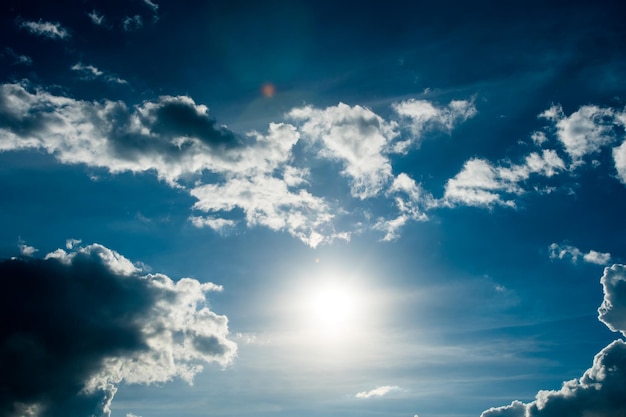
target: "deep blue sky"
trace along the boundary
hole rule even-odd
[[[621,340],[626,299],[611,277],[624,277],[626,190],[626,62],[624,8],[620,2],[407,2],[86,1],[9,1],[0,6],[0,272],[6,297],[0,354],[1,369],[0,416],[184,416],[480,416],[483,411],[515,402],[510,408],[486,412],[484,416],[553,416],[586,411],[605,417],[626,411],[626,403],[604,394],[623,390],[626,372]],[[576,382],[566,402],[560,385],[614,360],[618,364],[593,395],[585,378]],[[602,299],[611,301],[613,315],[597,317]],[[534,398],[540,390],[555,390],[544,403]],[[606,357],[591,368],[598,351]]]

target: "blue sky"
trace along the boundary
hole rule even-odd
[[[0,268],[3,323],[0,327],[0,415],[9,417],[106,416],[120,417],[211,416],[412,416],[427,417],[618,416],[626,414],[626,270],[624,209],[626,202],[626,58],[623,7],[619,2],[473,2],[257,2],[133,0],[129,1],[5,2],[0,9]]]

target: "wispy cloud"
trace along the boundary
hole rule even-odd
[[[81,79],[86,80],[102,79],[109,83],[122,84],[127,84],[127,81],[120,78],[112,74],[105,73],[105,72],[92,65],[86,65],[79,62],[73,65],[71,69],[79,74]]]
[[[143,22],[143,18],[139,15],[135,15],[131,17],[129,16],[125,17],[122,22],[122,26],[125,31],[133,31],[142,28],[144,24]]]
[[[29,56],[23,55],[17,53],[12,49],[7,47],[6,49],[5,47],[5,54],[12,58],[13,60],[13,64],[16,65],[30,65],[32,64],[32,60]]]
[[[550,259],[569,259],[575,263],[581,258],[584,262],[600,265],[605,265],[609,263],[611,259],[611,253],[604,253],[593,250],[589,250],[586,254],[576,247],[565,244],[552,243],[549,247],[549,251]]]
[[[393,386],[387,385],[385,386],[380,386],[376,388],[369,391],[365,391],[357,393],[354,397],[365,399],[375,397],[381,397],[385,396],[391,392],[400,390],[400,386]]]
[[[44,21],[40,19],[39,21],[21,21],[19,24],[20,27],[25,29],[31,33],[36,35],[53,39],[64,39],[70,37],[69,33],[60,23],[48,22]]]
[[[104,15],[99,14],[96,10],[93,10],[87,14],[92,23],[98,26],[100,26],[104,24]]]

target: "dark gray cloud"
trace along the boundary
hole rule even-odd
[[[0,313],[3,318],[0,328],[0,416],[14,416],[29,415],[42,417],[108,415],[108,407],[120,382],[135,383],[165,382],[177,376],[189,380],[202,369],[201,363],[215,362],[225,365],[235,357],[236,345],[228,339],[227,319],[212,312],[206,307],[204,292],[221,289],[213,284],[202,284],[188,277],[176,282],[163,275],[145,275],[124,257],[100,245],[89,245],[68,253],[59,249],[42,259],[13,259],[0,261],[0,276],[3,286],[0,296]],[[186,315],[184,324],[175,318]]]
[[[551,390],[539,391],[535,400],[527,404],[517,401],[508,406],[492,408],[482,413],[481,417],[620,417],[626,416],[626,343],[618,338],[595,355],[592,366],[579,378],[564,382],[560,390]],[[604,290],[604,299],[599,310],[599,319],[613,331],[626,333],[626,266],[617,264],[605,269],[601,280]]]

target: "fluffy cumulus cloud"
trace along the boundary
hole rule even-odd
[[[311,141],[320,143],[319,152],[321,156],[341,161],[344,165],[343,174],[350,178],[352,195],[361,199],[377,195],[392,178],[390,160],[382,153],[397,134],[395,122],[387,122],[369,109],[359,106],[349,106],[341,102],[338,106],[332,106],[325,109],[317,109],[310,106],[294,109],[289,112],[289,117],[302,123],[299,131]]]
[[[539,391],[534,401],[527,404],[515,400],[511,405],[489,409],[482,413],[480,417],[549,417],[572,416],[616,417],[626,415],[626,357],[626,343],[618,338],[595,355],[592,366],[579,378],[564,382],[561,389]],[[600,320],[612,330],[626,335],[626,266],[617,264],[605,269],[601,281],[604,291],[604,299],[598,311]]]
[[[0,294],[0,307],[3,319],[0,330],[0,415],[7,416],[54,417],[72,415],[106,416],[110,414],[109,407],[120,383],[139,384],[163,383],[174,378],[181,378],[190,382],[205,364],[227,365],[234,359],[238,346],[228,338],[228,319],[209,310],[205,293],[221,290],[220,286],[187,278],[174,281],[163,274],[145,274],[124,256],[97,244],[73,248],[69,253],[59,248],[42,259],[26,258],[0,261],[0,275],[4,289]]]
[[[626,141],[619,146],[613,149],[613,157],[618,177],[622,183],[626,184]]]
[[[591,263],[599,265],[605,265],[609,263],[611,258],[611,253],[604,253],[593,250],[585,253],[576,247],[565,244],[552,243],[549,247],[549,254],[551,259],[569,259],[575,263],[580,259],[588,263]]]
[[[603,147],[615,141],[614,127],[616,123],[621,124],[620,118],[616,118],[616,113],[613,109],[590,105],[582,106],[569,116],[565,115],[560,105],[554,105],[539,116],[554,122],[556,130],[556,136],[571,159],[574,166],[579,165],[585,155],[596,153]]]
[[[380,386],[376,388],[369,391],[365,391],[357,393],[354,397],[365,399],[375,397],[383,397],[391,392],[400,390],[400,387],[387,385],[385,386]]]
[[[450,132],[458,124],[463,122],[477,114],[477,110],[473,102],[468,100],[453,100],[446,106],[438,106],[428,101],[424,100],[409,99],[392,105],[394,110],[402,118],[408,121],[404,128],[409,130],[411,134],[408,138],[400,141],[394,144],[394,151],[401,153],[406,153],[410,147],[419,145],[425,131],[432,129],[438,129]]]
[[[426,129],[450,130],[455,124],[472,116],[476,112],[471,102],[457,101],[443,107],[410,100],[394,105],[400,120],[387,120],[365,107],[340,104],[321,109],[308,106],[293,109],[287,113],[285,122],[269,124],[266,131],[237,134],[218,124],[210,115],[207,107],[186,96],[164,96],[131,106],[119,101],[85,101],[54,94],[24,83],[0,85],[0,151],[38,150],[47,152],[61,162],[106,169],[111,173],[129,172],[154,174],[170,186],[185,190],[197,199],[190,220],[194,225],[225,233],[241,224],[251,227],[260,226],[287,232],[313,247],[338,238],[348,239],[351,233],[367,228],[384,231],[386,240],[396,239],[406,222],[426,220],[426,211],[436,206],[431,195],[405,173],[394,174],[390,157],[401,141],[414,140]],[[321,161],[337,169],[336,179],[349,187],[350,194],[329,199],[319,186],[320,178],[312,166]],[[392,200],[397,211],[384,218],[364,212],[352,213],[346,208],[355,200]],[[545,153],[538,156],[524,169],[529,172],[559,170],[558,162]],[[112,78],[96,67],[79,63],[71,67],[84,78]],[[407,140],[406,131],[413,132]],[[338,215],[345,221],[337,222]]]
[[[515,197],[526,192],[524,184],[532,175],[540,177],[551,177],[565,169],[565,164],[555,151],[544,149],[541,153],[533,152],[526,156],[522,164],[512,164],[507,161],[503,161],[498,164],[493,164],[485,159],[474,158],[467,161],[460,172],[454,177],[447,181],[443,199],[440,203],[448,206],[463,205],[489,207],[500,205],[515,207]]]
[[[462,205],[492,208],[497,205],[515,207],[519,196],[529,191],[550,192],[553,188],[545,184],[545,180],[554,176],[575,175],[575,171],[584,165],[585,158],[598,153],[624,138],[624,126],[626,126],[626,112],[588,104],[567,116],[560,105],[555,105],[540,114],[539,118],[547,120],[552,123],[543,130],[533,132],[530,138],[535,147],[542,148],[526,154],[521,163],[513,164],[508,158],[493,162],[477,156],[466,161],[459,173],[447,182],[441,204],[448,207]],[[618,178],[626,184],[626,144],[622,144],[612,149],[613,159]],[[434,112],[427,104],[414,104],[427,117]],[[471,108],[457,104],[457,107],[470,109],[464,112],[460,111],[460,119],[471,117]],[[594,254],[588,256],[589,262],[594,262]],[[601,263],[602,257],[596,259],[597,263]],[[601,162],[593,161],[596,165]]]

